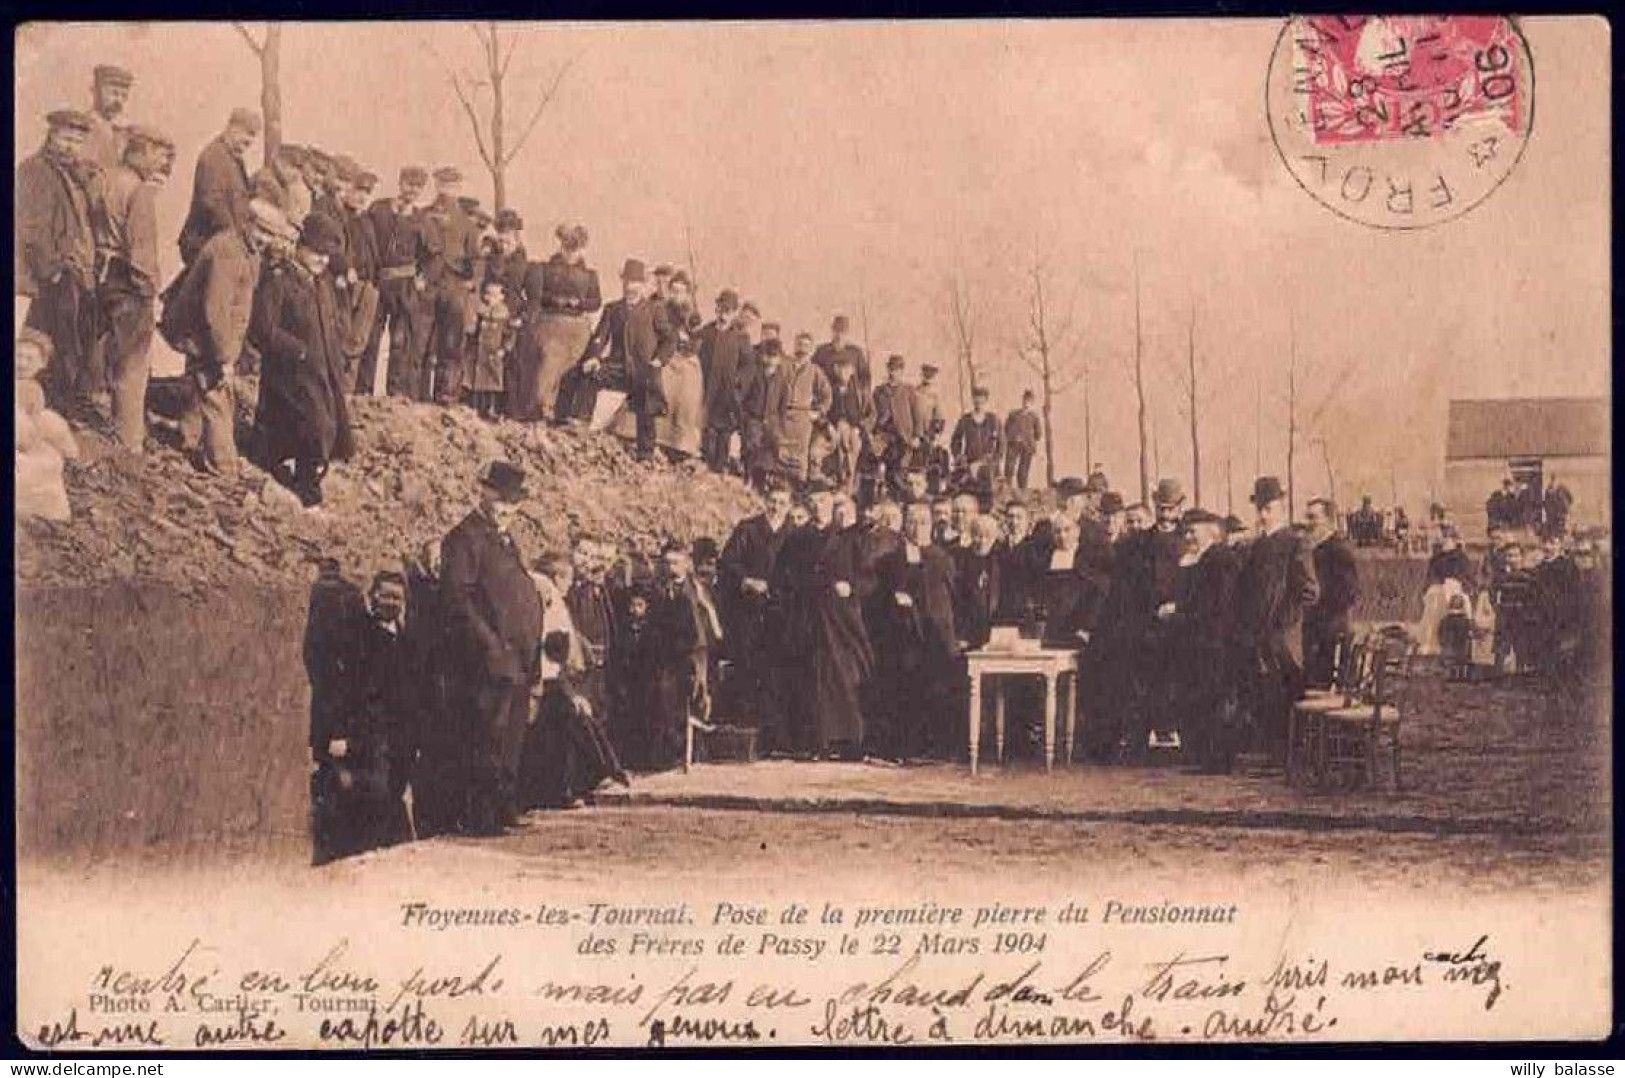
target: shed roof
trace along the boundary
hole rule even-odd
[[[1611,444],[1609,401],[1605,398],[1524,398],[1487,400],[1454,400],[1449,403],[1446,460],[1503,459],[1516,457],[1608,456]]]

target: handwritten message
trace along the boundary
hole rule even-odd
[[[180,940],[167,960],[151,966],[102,963],[60,1010],[25,1021],[24,1034],[45,1048],[445,1048],[647,1046],[740,1044],[905,1045],[1044,1042],[1246,1041],[1358,1038],[1346,1017],[1383,998],[1402,1008],[1425,1001],[1493,1012],[1513,988],[1490,933],[1443,935],[1435,945],[1354,963],[1283,948],[1263,962],[1219,945],[1247,922],[1244,905],[1106,899],[1047,905],[710,901],[647,905],[588,902],[461,906],[402,900],[377,932],[311,940],[307,957],[292,965],[265,964],[197,937]]]

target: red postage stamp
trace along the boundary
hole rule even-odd
[[[1437,137],[1463,121],[1496,120],[1509,132],[1520,131],[1522,98],[1516,54],[1519,45],[1510,21],[1500,16],[1468,15],[1464,16],[1312,16],[1301,21],[1308,33],[1294,37],[1299,70],[1306,72],[1314,139],[1322,144]]]
[[[1284,166],[1303,190],[1337,216],[1374,228],[1404,231],[1424,229],[1461,216],[1487,199],[1513,172],[1528,142],[1535,113],[1534,63],[1530,45],[1517,21],[1505,16],[1314,16],[1290,17],[1279,34],[1267,77],[1266,106],[1271,135]]]

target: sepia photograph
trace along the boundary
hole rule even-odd
[[[1601,17],[1314,15],[1306,17],[654,22],[30,22],[14,31],[16,1039],[26,1051],[888,1049],[1603,1040],[1612,1028],[1611,37]]]

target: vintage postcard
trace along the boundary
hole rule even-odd
[[[15,32],[17,1038],[36,1051],[1087,1046],[1605,1038],[1612,1018],[1610,32],[1600,18],[1346,15],[1262,19],[641,23],[28,23]]]

